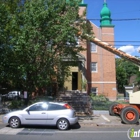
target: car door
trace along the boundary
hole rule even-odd
[[[26,112],[26,114],[23,114],[23,120],[24,118],[23,123],[26,124],[38,124],[43,125],[47,124],[47,107],[48,107],[47,103],[37,103],[39,104],[35,104],[27,109]]]
[[[47,120],[47,124],[50,125],[55,125],[58,119],[59,119],[59,115],[60,117],[63,113],[64,115],[65,109],[63,106],[57,104],[49,103],[48,106],[48,110],[47,114],[48,114]]]

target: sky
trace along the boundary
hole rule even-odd
[[[114,30],[115,43],[114,47],[118,48],[127,53],[133,55],[131,56],[136,56],[140,57],[140,51],[139,53],[140,47],[140,0],[84,0],[84,3],[87,4],[87,19],[88,19],[95,24],[95,25],[100,26],[100,13],[103,6],[104,1],[108,2],[107,3],[108,8],[110,9],[111,13],[112,24],[115,25]]]

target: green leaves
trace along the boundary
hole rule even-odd
[[[76,39],[77,31],[75,27],[75,21],[80,20],[82,21],[78,14],[79,8],[79,2],[75,0],[70,0],[70,3],[68,3],[64,0],[28,0],[24,1],[17,0],[13,0],[13,3],[9,0],[5,1],[0,1],[0,15],[2,20],[0,22],[0,48],[2,51],[0,58],[1,62],[0,69],[0,80],[8,83],[12,86],[16,87],[30,91],[34,91],[38,88],[46,87],[55,81],[61,86],[64,81],[65,76],[69,74],[68,68],[68,64],[64,63],[62,57],[69,55],[75,61],[78,53],[84,49],[81,47],[76,47],[77,43]],[[81,24],[84,25],[85,23]]]
[[[131,76],[136,75],[138,71],[138,66],[134,65],[133,63],[128,61],[121,58],[116,58],[116,77],[118,89],[118,91],[120,91],[124,90],[124,85],[129,85],[129,81]]]

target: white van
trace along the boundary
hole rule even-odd
[[[11,99],[20,97],[21,93],[20,91],[12,91],[8,93],[7,96],[8,99]]]

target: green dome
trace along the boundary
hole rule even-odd
[[[107,8],[107,3],[104,3],[103,6],[104,6],[101,11],[100,15],[101,17],[105,16],[110,17],[111,15],[111,13],[108,7]]]
[[[84,0],[81,0],[80,4],[84,4]]]
[[[107,8],[107,4],[108,3],[104,2],[103,7],[100,13],[101,18],[100,22],[102,27],[105,26],[112,26],[111,21],[112,21],[111,18],[111,13],[108,7]]]

